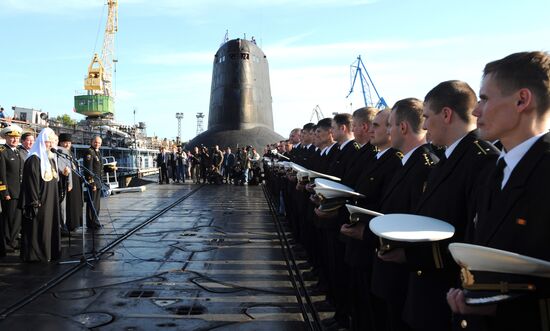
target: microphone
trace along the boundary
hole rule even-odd
[[[69,155],[63,153],[58,149],[52,147],[50,150],[52,152],[67,159],[72,160],[72,157]]]

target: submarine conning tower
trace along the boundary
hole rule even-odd
[[[208,124],[208,130],[218,131],[223,130],[234,130],[251,129],[257,127],[265,127],[273,131],[272,99],[270,86],[268,62],[266,56],[253,40],[234,39],[228,41],[220,47],[214,57]]]

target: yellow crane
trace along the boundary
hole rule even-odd
[[[111,117],[114,113],[114,92],[112,88],[113,65],[116,61],[114,58],[114,47],[115,35],[118,29],[118,0],[107,0],[108,12],[107,20],[104,35],[101,58],[96,52],[88,68],[88,73],[84,81],[84,88],[87,94],[81,95],[74,96],[75,112],[85,115],[90,118],[105,117]]]

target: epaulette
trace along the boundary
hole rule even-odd
[[[1,145],[3,146],[0,146],[0,152],[2,152],[6,149],[5,146]]]
[[[405,156],[404,155],[402,152],[398,151],[397,150],[396,155],[399,159],[401,159]]]
[[[354,143],[353,143],[356,150],[360,150],[361,148],[361,147],[355,140]]]
[[[428,153],[423,153],[423,155],[425,162],[424,164],[428,166],[433,166],[435,163]]]
[[[479,142],[479,140],[475,140],[473,141],[474,145],[478,148],[478,150],[477,154],[480,155],[487,155],[490,150],[490,148],[483,148]]]

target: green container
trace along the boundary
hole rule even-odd
[[[96,117],[100,117],[114,114],[114,100],[112,97],[103,95],[80,95],[74,97],[75,111],[80,114],[87,116]]]

